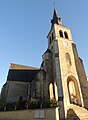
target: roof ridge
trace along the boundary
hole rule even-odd
[[[33,69],[38,70],[40,68],[37,68],[29,66],[18,64],[11,63],[10,65],[10,69],[19,69],[23,70],[21,69],[25,70],[23,69],[28,70],[33,70],[31,69],[35,70]]]

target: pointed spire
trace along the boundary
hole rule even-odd
[[[55,24],[62,25],[61,19],[59,15],[58,17],[58,14],[55,8],[54,7],[53,19],[51,21],[52,25]]]
[[[58,18],[59,17],[57,12],[55,7],[54,10],[53,19],[54,17]]]

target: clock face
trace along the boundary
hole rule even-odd
[[[63,42],[64,46],[67,46],[69,44],[67,42]]]

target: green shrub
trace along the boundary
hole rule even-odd
[[[31,98],[31,100],[29,100],[26,102],[26,106],[29,108],[33,109],[41,107],[40,106],[40,104],[39,100],[35,98]]]

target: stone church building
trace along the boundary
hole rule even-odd
[[[48,47],[47,49],[42,56],[42,62],[40,68],[35,68],[27,66],[15,64],[11,64],[10,69],[9,69],[6,83],[3,86],[1,94],[2,98],[6,103],[10,103],[18,101],[21,96],[25,101],[28,97],[31,98],[42,98],[43,101],[48,101],[51,99],[56,99],[58,102],[60,118],[60,120],[64,119],[68,116],[67,115],[75,117],[75,113],[79,116],[86,116],[87,119],[84,120],[88,120],[88,110],[87,112],[88,106],[88,84],[87,79],[84,68],[82,59],[79,56],[77,50],[76,45],[73,41],[71,31],[70,29],[64,26],[62,22],[60,17],[57,12],[55,8],[54,10],[53,17],[51,21],[51,27],[49,32],[47,36],[48,42]]]

